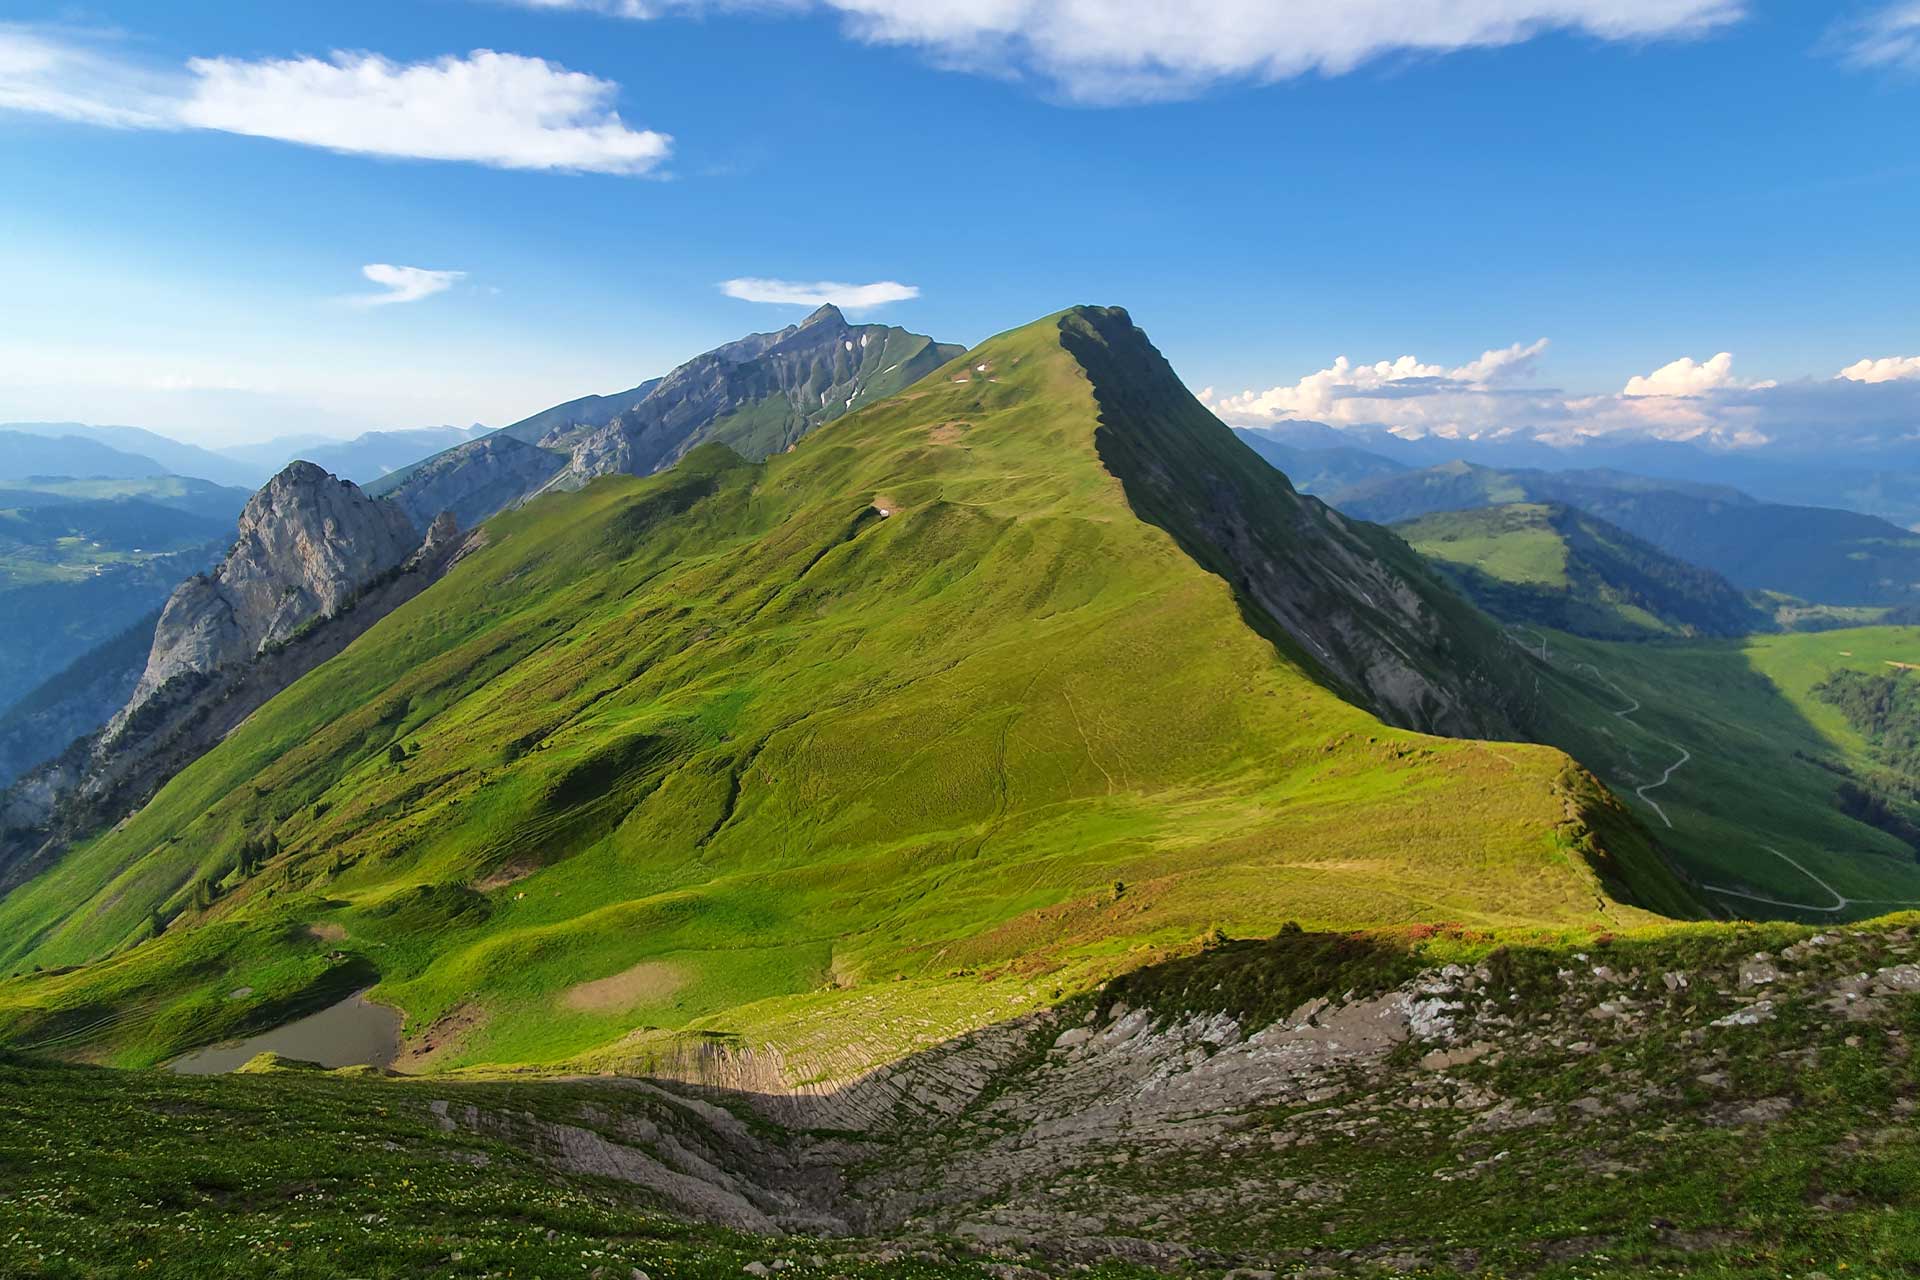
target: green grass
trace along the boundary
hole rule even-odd
[[[1601,798],[1550,748],[1434,739],[1382,727],[1249,627],[1231,589],[1135,512],[1096,444],[1095,385],[1061,343],[1067,316],[1002,335],[899,396],[854,413],[758,466],[711,445],[655,479],[610,478],[495,519],[484,549],[253,716],[135,814],[0,904],[0,1035],[24,1042],[124,1009],[163,1011],[71,1043],[74,1054],[144,1064],[233,1030],[238,986],[296,1004],[338,989],[330,966],[367,965],[414,1030],[456,1014],[472,1027],[440,1064],[563,1061],[607,1050],[638,1027],[754,1035],[807,1020],[870,1028],[880,1057],[1109,973],[1136,949],[1187,940],[1218,924],[1237,934],[1270,932],[1286,919],[1336,929],[1426,921],[1613,927],[1650,917],[1618,896],[1687,909],[1659,862],[1594,834]],[[1201,444],[1268,503],[1297,502],[1279,479],[1205,415],[1131,427],[1140,461],[1187,459]],[[430,928],[399,928],[384,907],[422,885],[475,885],[488,905]],[[570,989],[648,964],[673,970],[617,1007],[580,1007]],[[233,872],[239,846],[271,829],[282,853],[251,878]],[[897,990],[942,1013],[922,1024],[898,1015]],[[210,910],[191,905],[202,880],[221,886]],[[339,925],[345,939],[318,943],[310,924]]]
[[[1555,628],[1603,640],[1697,636],[1733,636],[1773,627],[1770,616],[1717,575],[1678,560],[1608,522],[1561,504],[1519,503],[1487,508],[1439,513],[1397,525],[1395,530],[1445,571],[1479,605],[1505,622]]]
[[[1920,869],[1913,850],[1891,836],[1844,816],[1834,805],[1836,788],[1848,772],[1870,773],[1876,766],[1869,748],[1837,709],[1814,695],[1812,688],[1838,667],[1884,672],[1886,661],[1920,661],[1920,628],[1890,627],[1680,644],[1608,644],[1555,633],[1547,636],[1552,662],[1542,676],[1551,708],[1542,731],[1599,773],[1699,880],[1789,902],[1830,906],[1832,898],[1769,848],[1800,862],[1846,897],[1867,900],[1838,913],[1806,913],[1722,895],[1722,906],[1746,914],[1855,918],[1920,903]],[[1694,757],[1664,786],[1646,793],[1673,821],[1670,829],[1634,789],[1656,781],[1685,749]],[[1630,698],[1643,706],[1630,716],[1618,716]],[[1539,633],[1516,633],[1537,648]]]
[[[1006,1276],[1003,1266],[1114,1279],[1155,1274],[1093,1258],[1102,1238],[1193,1249],[1175,1273],[1212,1279],[1241,1266],[1367,1277],[1600,1280],[1681,1276],[1744,1280],[1820,1274],[1890,1280],[1920,1267],[1920,1135],[1909,1122],[1920,1077],[1909,1043],[1920,1031],[1920,995],[1887,993],[1839,1018],[1824,1003],[1834,981],[1913,961],[1916,914],[1843,930],[1703,923],[1617,932],[1416,927],[1343,936],[1295,932],[1166,954],[1067,1004],[1026,1054],[985,1055],[991,1074],[961,1111],[883,1120],[877,1133],[790,1131],[718,1093],[692,1101],[630,1081],[491,1078],[404,1080],[276,1066],[208,1079],[0,1057],[0,1273],[43,1280],[230,1277],[599,1276],[729,1277],[758,1260],[797,1278]],[[1060,1025],[1100,1025],[1122,1002],[1168,1026],[1185,1015],[1229,1015],[1251,1034],[1316,996],[1367,1000],[1448,964],[1459,1016],[1502,1028],[1496,1052],[1437,1071],[1410,1044],[1367,1070],[1325,1071],[1287,1103],[1226,1097],[1181,1140],[1110,1126],[1092,1143],[1039,1128],[1025,1142],[1056,1145],[1057,1160],[1013,1186],[980,1177],[1011,1139],[1001,1101],[1031,1104],[1064,1081],[1050,1046]],[[816,1161],[812,1203],[837,1215],[919,1205],[894,1237],[769,1237],[689,1222],[687,1208],[641,1182],[584,1174],[544,1134],[557,1124],[602,1141],[725,1186],[793,1189],[790,1161]],[[1025,1209],[1035,1238],[1009,1247],[928,1228]],[[1757,998],[1735,976],[1760,951],[1778,966],[1765,994],[1775,1017],[1742,1027],[1720,1021]],[[1171,1075],[1209,1071],[1188,1049],[1162,1046]],[[948,1159],[967,1175],[941,1183]]]

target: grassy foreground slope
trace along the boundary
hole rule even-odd
[[[830,1024],[852,1071],[1131,963],[1134,950],[1223,929],[1267,934],[1289,919],[1338,928],[1414,922],[1613,927],[1692,903],[1615,802],[1552,748],[1437,739],[1382,727],[1251,627],[1232,589],[1136,512],[1101,456],[1118,452],[1165,482],[1201,456],[1247,469],[1236,502],[1272,502],[1275,528],[1294,518],[1292,491],[1177,386],[1127,384],[1128,413],[1103,419],[1082,352],[1108,344],[1101,368],[1165,368],[1120,312],[1073,311],[993,339],[898,397],[850,415],[761,465],[709,446],[653,479],[609,478],[500,517],[485,527],[487,546],[261,710],[127,820],[0,904],[0,1037],[120,1064],[149,1063],[369,983],[436,1047],[427,1066],[565,1060],[618,1043],[640,1028],[743,1034]],[[1163,485],[1149,485],[1170,521],[1184,522]]]

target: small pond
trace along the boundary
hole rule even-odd
[[[260,1053],[271,1051],[289,1059],[313,1062],[328,1068],[359,1065],[387,1068],[399,1054],[402,1017],[399,1011],[367,1000],[361,992],[319,1012],[250,1037],[202,1048],[172,1061],[169,1066],[174,1072],[195,1075],[218,1074],[233,1070]]]

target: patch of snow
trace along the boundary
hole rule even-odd
[[[854,344],[851,340],[847,340],[844,344],[846,351],[851,352],[854,350]]]

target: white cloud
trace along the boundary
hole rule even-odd
[[[368,264],[362,268],[362,275],[371,282],[382,287],[384,292],[354,297],[348,300],[356,305],[369,306],[414,302],[448,290],[465,277],[467,272],[450,270],[436,270],[386,264]]]
[[[749,302],[816,307],[830,303],[851,311],[917,298],[920,294],[918,287],[891,281],[857,284],[826,281],[806,283],[763,278],[737,278],[720,283],[719,288],[728,296]]]
[[[1844,25],[1835,31],[1828,43],[1838,48],[1844,60],[1856,67],[1920,72],[1920,0],[1902,0],[1858,21]]]
[[[179,71],[147,69],[75,37],[0,25],[0,108],[115,128],[212,130],[282,140],[346,153],[465,162],[506,169],[639,174],[656,168],[672,151],[669,135],[628,127],[613,107],[620,86],[540,59],[485,50],[418,63],[398,64],[375,54],[337,52],[325,60],[308,57],[251,61],[229,58],[195,58]]]
[[[840,14],[851,37],[865,42],[918,47],[943,65],[1003,75],[1031,76],[1080,101],[1109,102],[1189,96],[1223,80],[1277,81],[1308,74],[1340,75],[1386,55],[1439,53],[1519,43],[1548,32],[1570,32],[1610,41],[1684,38],[1709,32],[1743,17],[1746,0],[1288,0],[992,0],[664,0],[519,0],[523,7],[585,10],[638,18],[727,9],[823,10]]]
[[[1626,384],[1623,394],[1630,397],[1681,397],[1698,396],[1719,388],[1736,385],[1732,373],[1733,356],[1725,351],[1704,362],[1697,362],[1691,357],[1678,358],[1646,375],[1633,376]]]
[[[1531,371],[1550,343],[1543,338],[1532,343],[1491,350],[1457,368],[1425,363],[1408,354],[1395,360],[1356,365],[1343,354],[1331,366],[1307,375],[1295,383],[1226,397],[1202,396],[1220,416],[1242,425],[1298,418],[1334,424],[1384,421],[1409,434],[1456,433],[1487,413],[1487,402],[1506,399],[1502,384]]]
[[[1686,356],[1629,379],[1621,392],[1573,396],[1551,387],[1515,385],[1534,368],[1546,342],[1500,349],[1452,369],[1410,357],[1359,366],[1344,358],[1291,384],[1221,397],[1209,387],[1199,398],[1228,422],[1245,427],[1312,421],[1355,433],[1359,439],[1382,432],[1408,439],[1508,440],[1531,439],[1563,445],[1596,438],[1682,440],[1729,448],[1772,445],[1833,451],[1920,440],[1920,356],[1858,361],[1832,379],[1803,379],[1787,383],[1743,380],[1734,373],[1734,356],[1725,352],[1703,361]]]
[[[1910,380],[1920,380],[1920,356],[1862,359],[1841,370],[1835,377],[1855,382],[1871,384]]]

